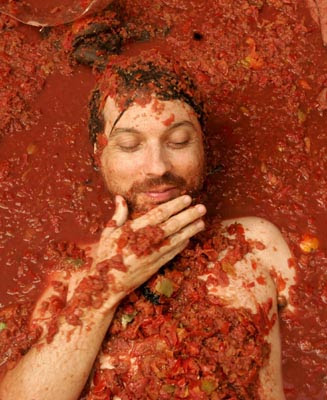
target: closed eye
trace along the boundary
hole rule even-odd
[[[176,142],[170,142],[168,143],[169,147],[176,148],[182,148],[188,145],[190,141],[187,138],[187,140],[179,142],[175,141]]]
[[[137,150],[139,146],[138,143],[137,145],[127,146],[119,145],[120,150],[124,151],[125,152],[132,152]]]

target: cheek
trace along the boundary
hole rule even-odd
[[[123,190],[127,190],[131,187],[133,183],[138,177],[138,171],[140,171],[140,166],[137,160],[130,156],[128,157],[114,152],[109,149],[106,151],[104,151],[101,157],[101,169],[104,176],[106,182],[109,188],[113,187],[116,188],[117,186]]]
[[[202,175],[203,171],[203,163],[204,159],[201,151],[197,152],[186,153],[179,155],[175,158],[174,167],[175,173],[184,177],[189,179],[186,180],[192,180],[192,178],[196,176]]]

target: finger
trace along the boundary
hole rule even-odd
[[[206,209],[204,205],[199,204],[194,207],[189,208],[172,217],[167,221],[163,223],[160,227],[165,231],[166,237],[171,235],[179,231],[186,226],[195,221],[201,217],[206,214]]]
[[[131,225],[132,229],[135,230],[142,228],[149,225],[155,225],[163,222],[173,215],[181,211],[190,205],[192,200],[190,196],[184,195],[165,203],[158,206],[150,211],[146,214],[134,220]]]
[[[169,244],[165,246],[162,246],[159,250],[159,255],[160,253],[164,254],[167,249],[167,248],[172,247],[178,246],[178,245],[186,240],[190,239],[190,238],[203,230],[204,230],[205,226],[203,219],[199,219],[183,228],[178,232],[174,234],[169,237]]]
[[[128,215],[128,209],[127,204],[125,200],[122,196],[117,195],[115,198],[115,211],[113,215],[106,225],[106,228],[103,230],[102,235],[106,236],[109,234],[118,227],[119,227],[125,223],[127,219]]]
[[[125,199],[121,196],[117,195],[115,199],[116,208],[112,218],[107,224],[106,228],[102,231],[101,238],[99,242],[99,246],[97,251],[97,255],[100,259],[105,258],[108,251],[113,245],[113,241],[112,234],[115,230],[126,222],[128,215],[128,208]]]
[[[116,222],[117,227],[119,227],[123,225],[126,221],[128,217],[128,209],[127,204],[125,200],[122,196],[118,195],[115,197],[115,201],[116,207],[115,212],[112,218],[112,220]]]
[[[125,290],[129,291],[139,286],[149,279],[152,276],[164,265],[178,254],[183,251],[188,244],[188,240],[180,243],[172,249],[168,251],[163,254],[153,262],[150,262],[148,268],[137,268],[129,267],[128,274],[124,276],[124,281],[122,282]]]
[[[185,240],[171,250],[162,255],[153,263],[149,269],[150,271],[153,270],[153,271],[150,276],[151,276],[156,272],[163,266],[184,250],[187,246],[189,242],[189,240]]]

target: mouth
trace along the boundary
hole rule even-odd
[[[180,192],[180,189],[176,187],[166,186],[157,186],[159,187],[152,188],[144,193],[152,202],[159,203],[168,201],[179,196]]]

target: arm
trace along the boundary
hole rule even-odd
[[[293,256],[285,240],[277,227],[265,219],[256,217],[244,217],[242,218],[225,220],[222,226],[227,226],[236,222],[243,226],[246,240],[255,241],[259,242],[264,246],[261,248],[254,248],[248,258],[255,259],[262,268],[272,276],[278,297],[284,297],[287,302],[287,309],[294,312],[294,307],[289,302],[289,290],[295,283],[296,270]]]
[[[59,321],[59,330],[51,343],[46,345],[43,340],[32,348],[21,360],[14,370],[9,370],[0,386],[0,400],[23,399],[29,400],[60,399],[77,399],[84,386],[103,338],[114,314],[114,308],[104,313],[88,314],[92,324],[84,324],[76,329],[63,320]]]
[[[232,307],[249,307],[253,313],[257,313],[257,305],[267,304],[271,300],[271,308],[268,313],[269,319],[278,314],[277,300],[279,296],[283,296],[288,301],[290,288],[295,282],[295,268],[291,265],[292,254],[280,231],[272,224],[264,219],[253,217],[246,217],[233,220],[227,220],[222,223],[226,227],[234,223],[242,224],[246,240],[254,242],[260,242],[263,246],[254,247],[237,266],[237,276],[233,283],[229,295],[225,293],[220,294],[227,297]],[[266,338],[271,347],[268,364],[263,367],[260,374],[261,388],[261,398],[267,400],[284,400],[281,363],[281,345],[279,329],[279,321],[277,317]],[[288,310],[293,311],[292,305],[288,304]],[[243,287],[246,281],[248,287]]]
[[[204,214],[195,207],[187,208],[191,202],[190,196],[183,196],[160,206],[130,223],[132,231],[136,232],[149,225],[159,225],[164,235],[162,245],[156,249],[150,247],[144,249],[144,254],[137,256],[132,250],[132,244],[127,241],[121,249],[117,245],[117,241],[122,241],[123,228],[116,227],[106,228],[94,253],[94,261],[91,267],[72,277],[67,283],[67,290],[66,304],[57,321],[58,331],[51,342],[47,345],[45,334],[40,340],[21,360],[13,370],[7,372],[0,385],[0,400],[15,400],[19,399],[30,400],[77,400],[84,386],[118,303],[132,290],[153,275],[159,268],[184,249],[190,237],[204,228],[203,222],[198,220]],[[52,297],[52,290],[51,286],[38,303],[33,318],[35,323],[46,325],[48,315],[41,314],[42,304],[46,298]],[[96,297],[91,299],[92,305],[81,305],[81,300],[87,291],[87,281],[100,285]],[[124,201],[121,199],[114,217],[117,225],[126,225],[127,209]],[[64,315],[68,308],[78,315],[82,323],[74,327]],[[119,268],[110,268],[108,262],[119,254],[123,261]]]

